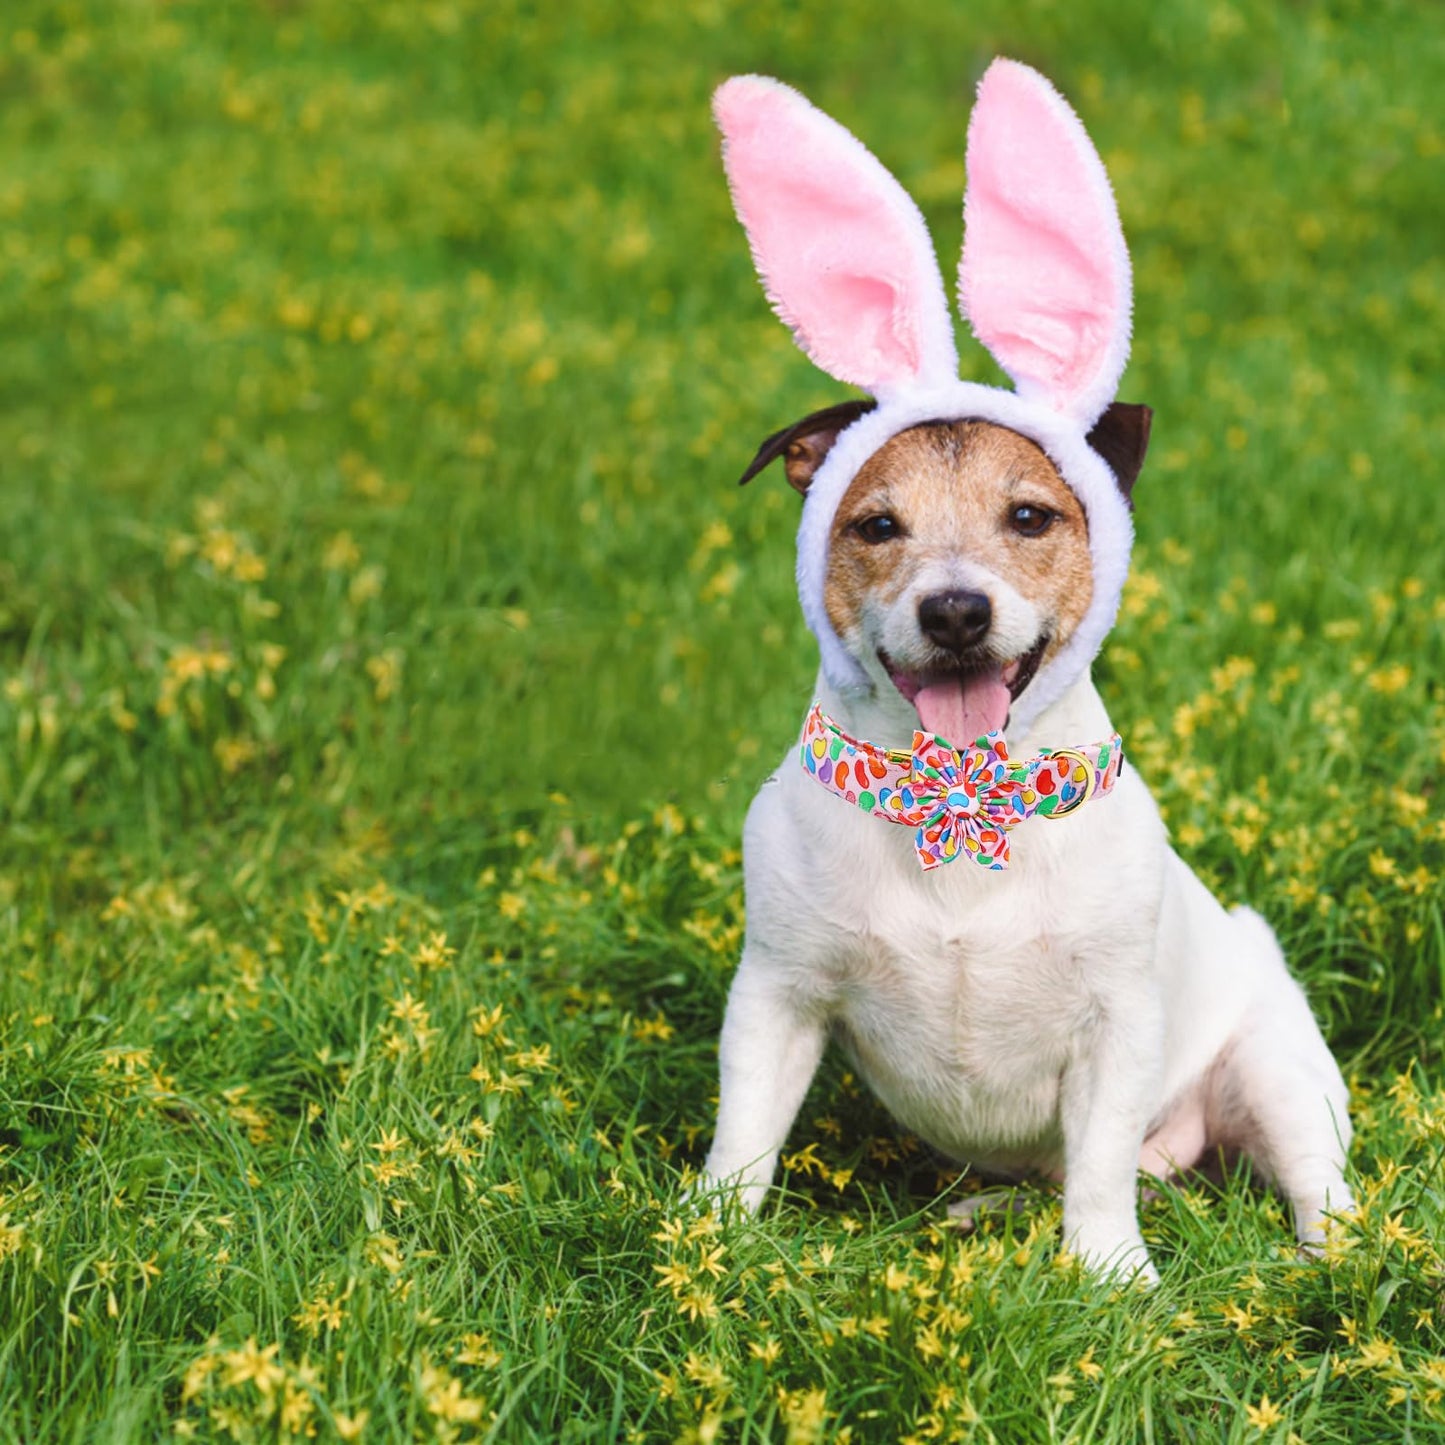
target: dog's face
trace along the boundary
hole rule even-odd
[[[917,710],[923,728],[959,746],[1005,726],[1010,706],[1042,665],[1067,643],[1093,598],[1087,521],[1082,506],[1038,445],[994,423],[966,421],[917,425],[895,436],[867,461],[848,488],[833,520],[824,605],[837,634],[881,690],[893,689]]]
[[[845,493],[832,520],[824,602],[832,628],[874,683],[880,697],[912,706],[924,728],[959,746],[1005,726],[1011,703],[1026,689],[1041,666],[1066,646],[1093,601],[1093,570],[1084,508],[1039,446],[1008,428],[977,420],[921,423],[894,436],[863,465]],[[780,457],[793,488],[804,495],[840,435],[876,404],[854,399],[812,414],[766,438],[741,480],[745,484]],[[1129,507],[1149,443],[1153,411],[1143,404],[1112,402],[1085,438],[1110,470]]]

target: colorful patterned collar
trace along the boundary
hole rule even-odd
[[[916,847],[921,866],[926,871],[966,854],[993,871],[1007,867],[1009,859],[1008,831],[1031,816],[1062,818],[1090,799],[1110,793],[1123,767],[1122,741],[1118,735],[1086,747],[1047,750],[1026,762],[1010,762],[1001,732],[990,733],[960,752],[940,737],[916,730],[911,751],[886,750],[850,737],[815,704],[808,714],[801,741],[801,761],[810,774],[836,795],[879,818],[917,828]]]

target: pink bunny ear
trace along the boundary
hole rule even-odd
[[[1077,116],[1043,76],[1018,62],[998,58],[982,77],[968,135],[965,240],[959,275],[961,307],[977,336],[1014,381],[1018,393],[1091,425],[1114,396],[1127,359],[1130,333],[1131,277],[1128,253],[1105,168]]]
[[[714,115],[724,137],[724,160],[736,212],[747,232],[754,259],[772,304],[812,361],[836,378],[878,394],[901,385],[948,382],[957,378],[958,363],[949,310],[937,261],[921,213],[896,180],[856,138],[789,87],[763,76],[740,76],[723,83],[714,97]]]

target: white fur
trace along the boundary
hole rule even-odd
[[[993,873],[962,860],[925,874],[917,865],[910,831],[846,806],[811,779],[792,751],[754,799],[744,832],[748,932],[722,1030],[720,1111],[706,1175],[756,1209],[830,1033],[839,1037],[878,1096],[900,1122],[952,1158],[1007,1174],[1040,1173],[1063,1179],[1066,1242],[1095,1267],[1154,1278],[1136,1218],[1136,1174],[1192,1165],[1208,1142],[1243,1148],[1292,1201],[1298,1238],[1308,1246],[1322,1239],[1326,1214],[1352,1205],[1342,1171],[1351,1133],[1344,1082],[1266,923],[1250,910],[1224,911],[1173,852],[1148,790],[1128,765],[1112,794],[1059,820],[1033,819],[1012,833],[1009,869]],[[1106,737],[1113,729],[1087,674],[1009,743],[1015,757]],[[817,689],[824,708],[851,734],[889,746],[906,745],[918,720],[892,688],[867,697],[835,691],[823,675]]]

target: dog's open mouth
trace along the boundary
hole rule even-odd
[[[1046,649],[1048,637],[1044,636],[1026,653],[1004,664],[980,656],[976,663],[965,659],[956,666],[922,672],[906,672],[880,650],[879,657],[897,690],[916,708],[923,730],[941,737],[960,749],[991,732],[1002,732],[1007,724],[1011,704],[1032,681]]]

